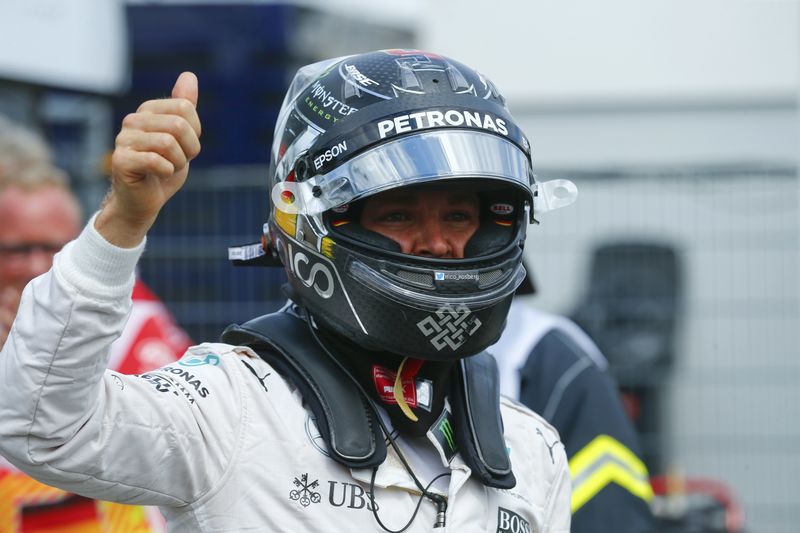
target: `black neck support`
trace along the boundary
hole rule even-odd
[[[306,320],[289,312],[284,311],[256,318],[242,325],[231,325],[223,332],[221,340],[226,343],[250,347],[299,390],[316,419],[318,428],[332,459],[350,468],[372,468],[384,463],[387,451],[374,406],[353,377],[340,362],[334,359],[335,354],[319,345],[311,334]],[[460,360],[454,367],[450,399],[455,437],[460,454],[475,476],[486,486],[507,489],[516,485],[503,436],[503,429],[499,405],[498,371],[493,357],[486,352]]]

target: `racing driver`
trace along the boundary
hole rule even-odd
[[[529,143],[509,113],[497,88],[480,73],[450,58],[414,50],[385,50],[323,61],[300,69],[287,92],[276,126],[269,175],[270,214],[259,244],[231,249],[231,257],[240,263],[284,264],[290,301],[281,311],[227,327],[220,342],[192,346],[178,362],[134,377],[107,370],[109,346],[122,330],[130,307],[135,265],[145,246],[145,235],[166,202],[185,184],[191,159],[200,152],[197,78],[189,72],[179,75],[170,98],[147,101],[125,118],[116,141],[111,192],[79,237],[57,255],[52,270],[26,286],[16,321],[0,356],[0,451],[12,464],[45,483],[92,498],[159,506],[172,532],[275,531],[348,531],[569,532],[570,482],[565,453],[556,431],[534,412],[499,396],[495,360],[483,350],[500,337],[513,293],[525,276],[521,260],[527,225],[543,212],[569,203],[577,193],[570,182],[537,182],[532,173]]]

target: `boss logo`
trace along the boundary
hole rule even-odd
[[[313,288],[319,296],[325,299],[332,298],[334,291],[334,282],[333,275],[328,266],[323,263],[315,262],[309,267],[310,260],[307,255],[302,252],[296,252],[293,256],[292,265],[294,274],[306,287]]]
[[[497,533],[534,533],[528,521],[516,513],[507,509],[498,506],[498,520]]]

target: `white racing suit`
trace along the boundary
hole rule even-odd
[[[160,507],[172,532],[284,531],[291,532],[382,531],[373,516],[373,505],[386,526],[397,530],[410,520],[420,493],[391,447],[375,478],[374,502],[369,496],[371,469],[348,469],[328,457],[298,392],[250,349],[220,344],[203,344],[189,349],[180,361],[144,375],[129,376],[106,370],[110,345],[121,332],[129,309],[134,266],[144,246],[128,251],[111,246],[93,229],[93,220],[78,239],[57,256],[52,271],[32,281],[24,291],[19,313],[0,358],[0,452],[17,467],[45,483],[92,498]],[[509,491],[487,488],[474,478],[459,454],[446,450],[432,428],[427,438],[402,440],[415,471],[414,457],[435,457],[440,471],[450,472],[441,492],[448,500],[446,527],[435,531],[537,533],[570,531],[570,484],[565,453],[555,430],[541,418],[517,403],[501,400],[505,439],[518,485]],[[432,531],[437,508],[426,499],[409,531]],[[423,485],[432,480],[420,475]]]

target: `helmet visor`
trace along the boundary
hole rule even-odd
[[[272,201],[276,208],[291,214],[299,213],[312,216],[367,196],[398,187],[454,178],[490,178],[499,182],[518,186],[528,199],[532,201],[531,185],[533,178],[529,159],[525,153],[513,143],[497,135],[465,130],[434,130],[405,136],[377,146],[346,161],[327,173],[315,176],[301,183],[286,181],[276,184],[272,191]],[[339,151],[329,150],[331,158],[346,156],[346,141],[339,144]]]

